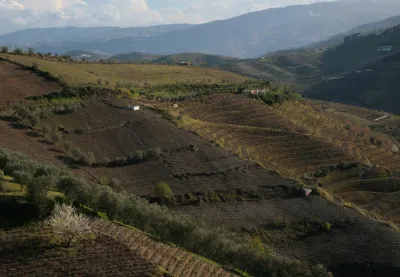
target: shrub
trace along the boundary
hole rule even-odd
[[[32,65],[32,70],[36,72],[39,71],[39,64],[36,62],[35,61]]]
[[[54,144],[56,144],[62,140],[62,136],[60,132],[56,131],[52,132],[54,133],[51,133],[50,137],[50,141]]]
[[[172,191],[168,183],[162,182],[161,182],[156,185],[155,190],[154,192],[156,196],[161,198],[170,199],[173,195]]]
[[[15,48],[13,51],[14,54],[21,55],[23,54],[23,49],[21,48]]]
[[[332,224],[328,222],[323,223],[323,226],[322,226],[325,231],[330,231],[332,228]]]
[[[1,53],[8,53],[9,50],[7,46],[2,46],[0,49]]]
[[[34,49],[32,48],[28,48],[28,55],[33,56],[34,54]]]

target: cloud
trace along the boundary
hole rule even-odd
[[[218,19],[223,19],[250,12],[275,7],[296,4],[306,4],[323,0],[208,0],[113,0],[0,0],[0,33],[26,28],[39,27],[76,26],[132,26],[177,23],[202,23]],[[147,4],[152,1],[152,8]]]

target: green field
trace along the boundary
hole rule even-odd
[[[215,69],[206,68],[191,66],[177,66],[144,64],[112,64],[90,63],[81,63],[63,62],[48,60],[25,55],[0,54],[0,58],[6,59],[27,66],[37,65],[39,70],[49,72],[51,75],[60,79],[70,86],[94,84],[100,84],[107,87],[114,87],[120,84],[124,84],[128,83],[135,86],[158,85],[189,82],[192,83],[221,83],[227,81],[233,83],[241,83],[249,78],[237,74]]]

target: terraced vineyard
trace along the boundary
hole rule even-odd
[[[59,245],[51,243],[52,238],[54,241],[54,235],[49,227],[44,229],[28,230],[23,229],[3,232],[1,238],[0,275],[9,277],[16,276],[27,276],[31,277],[40,276],[126,276],[148,277],[153,276],[159,271],[155,265],[150,263],[126,246],[103,235],[99,235],[94,238],[89,237],[81,241],[73,247],[73,254],[71,258],[67,258],[66,249]]]
[[[97,232],[104,234],[127,246],[132,250],[138,253],[140,256],[171,273],[173,276],[182,277],[189,276],[204,277],[233,277],[237,275],[226,271],[220,266],[199,256],[193,254],[176,247],[158,242],[150,238],[144,234],[138,231],[133,231],[107,221],[99,220],[93,221],[93,226]]]
[[[318,110],[309,103],[301,103],[287,102],[282,105],[277,106],[275,111],[284,117],[290,119],[292,123],[305,129],[308,134],[322,138],[328,138],[338,147],[349,150],[359,161],[369,164],[374,164],[388,168],[390,170],[396,171],[400,170],[400,156],[393,153],[392,148],[394,143],[390,137],[380,132],[376,132],[365,126],[360,125],[350,120],[344,120],[331,114]]]
[[[336,146],[328,140],[314,136],[310,136],[299,126],[297,127],[288,120],[281,116],[268,106],[258,101],[247,99],[241,96],[219,94],[211,97],[203,103],[199,101],[181,103],[178,112],[185,117],[183,121],[186,128],[195,132],[208,139],[215,141],[225,148],[237,153],[245,159],[261,163],[267,168],[275,170],[287,176],[296,178],[307,172],[312,171],[322,166],[354,161],[355,159],[349,152]]]
[[[68,259],[66,249],[56,243],[57,239],[50,228],[21,228],[1,233],[0,248],[0,276],[7,276],[103,276],[138,276],[142,277],[159,276],[171,276],[162,272],[168,272],[175,276],[201,277],[206,276],[232,277],[237,275],[227,272],[220,266],[199,256],[190,253],[173,246],[156,241],[141,232],[125,228],[104,220],[93,220],[91,224],[95,236],[91,235],[82,238],[78,244],[74,244],[69,251],[75,253]]]
[[[390,220],[399,224],[400,222],[400,201],[399,188],[400,180],[397,178],[391,177],[393,178],[350,180],[338,183],[333,183],[325,186],[326,189],[333,194],[339,196],[349,202],[357,205],[367,210],[383,216],[385,219]]]
[[[379,222],[370,220],[351,209],[344,209],[336,204],[327,203],[325,199],[315,196],[307,198],[279,198],[263,201],[239,203],[232,202],[222,203],[207,203],[197,206],[178,208],[180,211],[215,225],[248,232],[260,234],[264,242],[271,246],[279,254],[313,262],[320,262],[328,266],[344,263],[360,263],[367,260],[372,263],[381,263],[397,267],[400,266],[400,256],[394,257],[392,253],[400,253],[400,236],[398,232]],[[328,231],[322,227],[325,222],[333,225]]]

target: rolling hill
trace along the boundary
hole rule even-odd
[[[120,62],[149,62],[155,59],[159,58],[159,55],[145,53],[137,52],[132,52],[130,53],[126,53],[115,55],[110,58],[112,60],[116,60]]]
[[[104,87],[114,87],[118,84],[126,84],[144,86],[144,83],[151,84],[165,84],[186,82],[203,83],[210,81],[210,83],[221,83],[225,80],[235,83],[239,83],[244,82],[247,78],[238,74],[210,68],[164,65],[142,64],[114,64],[90,63],[80,63],[60,62],[52,60],[48,60],[26,55],[0,54],[0,57],[30,67],[35,63],[43,71],[50,72],[52,76],[59,78],[68,85],[81,85],[98,84],[100,79]]]
[[[197,25],[166,25],[151,27],[143,27],[120,29],[109,27],[104,28],[84,29],[71,28],[63,29],[42,29],[27,30],[0,36],[0,44],[19,45],[25,47],[34,47],[36,51],[63,53],[77,49],[88,52],[114,54],[128,53],[133,51],[161,55],[166,55],[180,53],[199,52],[207,54],[223,55],[244,58],[255,58],[267,53],[285,49],[301,47],[329,38],[336,34],[345,32],[359,25],[381,20],[391,16],[397,15],[400,5],[398,1],[388,0],[382,1],[358,0],[356,1],[336,1],[284,7],[264,10],[241,15],[230,19],[215,21]],[[85,37],[86,32],[93,34]]]
[[[331,80],[326,80],[309,89],[304,92],[305,96],[317,99],[332,101],[337,101],[345,103],[357,103],[363,106],[386,111],[398,114],[400,113],[400,109],[397,104],[400,100],[397,91],[400,84],[399,80],[400,64],[400,54],[396,54],[388,56],[377,62],[374,62],[362,68],[356,73],[346,74],[343,79]]]

